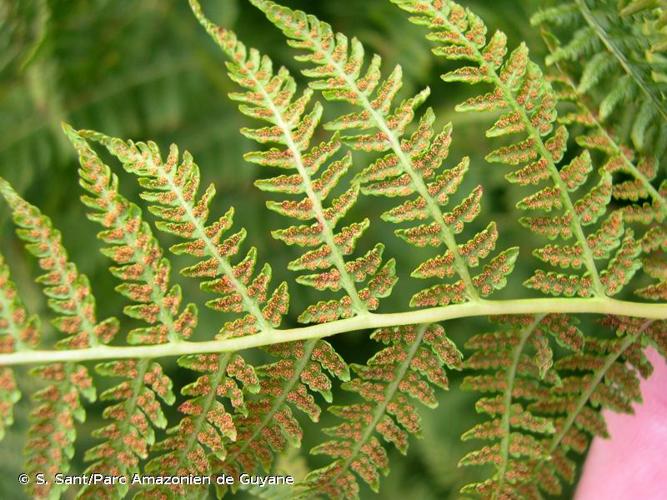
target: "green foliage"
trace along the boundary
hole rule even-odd
[[[551,53],[546,60],[547,66],[569,61],[576,63],[577,92],[591,95],[598,106],[599,119],[605,121],[614,114],[631,118],[628,124],[621,127],[621,137],[631,139],[633,146],[640,151],[651,151],[657,158],[661,156],[667,143],[667,108],[665,104],[665,72],[667,68],[663,53],[667,39],[664,31],[663,6],[658,2],[593,2],[585,0],[578,0],[542,10],[531,19],[533,23],[567,29],[571,34],[569,40],[552,48]]]
[[[490,153],[485,157],[488,162],[521,167],[507,175],[508,181],[523,186],[534,185],[547,181],[550,185],[531,195],[525,197],[517,204],[517,208],[539,214],[520,218],[520,223],[530,230],[551,240],[561,239],[569,244],[551,245],[535,250],[536,256],[563,269],[583,267],[584,274],[566,274],[538,269],[526,283],[528,287],[556,296],[592,296],[615,295],[632,277],[639,265],[628,265],[624,255],[635,259],[641,250],[632,232],[616,227],[620,220],[612,211],[597,233],[586,235],[583,228],[596,223],[607,212],[612,193],[612,180],[609,173],[602,171],[596,184],[575,198],[571,193],[579,190],[587,181],[592,170],[591,157],[587,150],[562,165],[567,151],[568,129],[563,125],[557,126],[557,97],[538,65],[529,59],[528,50],[524,43],[507,55],[507,36],[499,30],[487,38],[484,22],[473,13],[454,3],[446,2],[441,10],[436,9],[431,2],[396,2],[405,9],[423,15],[413,20],[430,28],[429,38],[439,43],[434,53],[451,60],[472,62],[473,66],[462,66],[442,76],[446,82],[461,81],[472,84],[490,83],[493,91],[469,99],[456,106],[460,112],[494,111],[502,113],[486,137],[512,136],[512,143]],[[610,252],[621,245],[604,270],[594,260],[608,258]]]
[[[379,434],[386,442],[391,443],[404,455],[407,451],[409,434],[420,434],[420,419],[412,400],[417,400],[427,407],[436,408],[437,402],[433,386],[448,390],[448,380],[443,364],[450,368],[461,369],[461,355],[455,346],[446,336],[443,327],[436,325],[422,325],[378,330],[371,335],[371,339],[389,346],[377,352],[365,365],[351,365],[357,377],[343,385],[343,389],[357,393],[365,402],[347,406],[331,406],[329,410],[344,421],[337,426],[323,430],[326,434],[334,438],[319,445],[310,451],[314,454],[326,454],[334,460],[330,465],[312,472],[305,478],[305,495],[316,495],[322,493],[333,498],[357,496],[360,492],[352,470],[374,490],[378,493],[380,473],[386,475],[389,470],[389,461],[386,452],[374,434]]]
[[[583,131],[576,139],[579,145],[602,154],[607,159],[602,168],[619,179],[613,186],[612,195],[623,207],[625,221],[654,226],[644,233],[643,242],[645,272],[657,281],[636,292],[647,299],[664,300],[666,285],[651,263],[664,262],[664,254],[655,244],[655,235],[663,233],[667,212],[664,179],[656,188],[651,183],[661,178],[661,161],[664,154],[667,122],[664,110],[664,6],[658,2],[619,2],[617,6],[602,10],[585,2],[570,4],[541,11],[533,17],[533,22],[547,27],[576,26],[576,31],[569,43],[562,45],[557,36],[563,30],[549,31],[542,29],[551,53],[546,62],[554,68],[555,87],[563,102],[571,103],[563,123],[580,125]],[[613,82],[611,89],[603,82]]]
[[[82,200],[116,284],[112,287],[94,268],[88,277],[70,260],[68,234],[0,177],[0,191],[27,252],[36,258],[47,314],[24,276],[30,271],[9,244],[0,256],[0,435],[8,440],[25,419],[23,393],[33,394],[25,450],[28,493],[35,498],[201,498],[231,494],[281,498],[355,498],[380,489],[393,461],[407,477],[406,455],[412,437],[434,437],[434,442],[409,447],[427,472],[439,476],[439,487],[485,498],[535,498],[566,495],[592,436],[608,437],[603,410],[631,413],[641,400],[640,381],[653,371],[644,351],[651,347],[667,358],[667,184],[661,171],[665,152],[665,7],[662,1],[575,2],[546,7],[535,15],[548,49],[547,71],[529,55],[528,42],[489,28],[476,12],[450,0],[390,0],[382,10],[416,40],[412,50],[428,52],[415,30],[424,28],[446,85],[422,88],[378,44],[343,34],[313,15],[266,0],[251,0],[240,14],[260,22],[260,12],[286,37],[307,84],[291,73],[286,51],[274,47],[270,57],[246,45],[232,28],[233,8],[220,27],[209,19],[196,0],[189,0],[193,15],[176,23],[186,33],[199,23],[222,52],[204,55],[206,71],[237,105],[242,142],[230,149],[259,169],[254,182],[268,211],[255,224],[246,212],[259,210],[257,194],[235,194],[227,185],[245,178],[226,171],[210,182],[189,151],[116,137],[132,135],[132,127],[105,126],[106,133],[63,125],[65,141],[77,157]],[[13,50],[0,61],[0,71],[31,73],[49,116],[68,117],[68,85],[45,88],[45,75],[54,70],[59,43],[52,23],[72,15],[56,1],[3,9],[9,19],[0,36]],[[447,443],[418,406],[433,409],[450,400],[438,421],[462,422],[464,445]],[[127,477],[118,485],[96,483],[70,489],[53,481],[57,471]],[[295,475],[298,484],[270,489],[240,484],[241,476],[279,473]],[[132,484],[141,477],[211,477],[211,484]],[[451,414],[470,400],[456,389],[482,393],[474,407],[483,419],[471,427],[472,413]],[[439,106],[439,88],[445,87],[457,113],[471,113],[468,123]],[[328,342],[323,337],[371,329],[372,344],[356,335]],[[452,473],[438,449],[459,460],[467,469]],[[310,449],[311,458],[296,457],[294,449]],[[477,316],[488,316],[494,327],[489,332]],[[117,297],[108,303],[105,288],[114,288]],[[130,56],[120,65],[138,71]],[[503,213],[504,199],[517,201]],[[472,450],[469,440],[488,443]],[[499,168],[507,182],[495,183]],[[23,378],[21,366],[34,365]]]
[[[307,108],[312,95],[310,89],[295,99],[296,83],[284,67],[274,75],[271,60],[252,49],[248,51],[232,32],[217,27],[204,18],[195,3],[194,9],[201,22],[230,60],[227,66],[230,78],[247,91],[229,94],[232,100],[241,102],[240,111],[248,116],[268,122],[269,126],[257,129],[243,128],[240,133],[261,144],[278,144],[286,149],[272,148],[267,151],[250,152],[245,155],[246,160],[263,166],[296,171],[294,175],[282,175],[269,179],[263,179],[256,184],[262,191],[306,195],[299,201],[267,202],[268,208],[284,216],[303,221],[316,220],[312,225],[297,225],[272,232],[273,237],[287,244],[302,247],[316,247],[289,263],[288,267],[295,271],[323,271],[318,274],[302,275],[297,278],[298,283],[320,290],[345,290],[344,298],[313,304],[299,317],[302,322],[328,322],[377,309],[380,299],[390,294],[395,280],[395,260],[382,263],[383,245],[378,245],[361,258],[346,263],[345,257],[353,253],[357,242],[371,222],[367,219],[336,230],[336,226],[357,201],[359,189],[354,185],[332,201],[330,206],[325,208],[322,204],[351,165],[352,158],[350,153],[333,160],[342,147],[337,135],[313,147],[310,142],[316,132],[324,108],[317,102],[309,113]],[[359,290],[357,283],[367,282],[367,288]],[[314,178],[320,169],[324,170],[318,178]]]

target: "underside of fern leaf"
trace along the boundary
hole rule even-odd
[[[96,318],[95,301],[87,277],[79,273],[75,265],[69,261],[67,253],[63,246],[60,233],[52,227],[50,219],[20,197],[3,178],[0,182],[0,192],[11,209],[13,219],[18,228],[17,234],[25,242],[27,250],[38,259],[39,266],[45,272],[37,279],[43,286],[49,308],[57,315],[52,321],[54,327],[68,337],[56,343],[56,348],[65,349],[69,348],[83,349],[110,341],[119,329],[115,317],[98,323]],[[73,454],[76,437],[75,424],[86,419],[81,397],[92,401],[96,399],[96,391],[87,368],[81,364],[66,363],[36,367],[32,373],[49,384],[33,396],[37,405],[31,414],[30,438],[26,445],[26,469],[31,473],[43,472],[50,481],[57,472],[68,471]],[[36,334],[34,321],[25,319],[26,314],[18,300],[9,288],[9,298],[14,304],[8,302],[7,312],[14,310],[13,324],[15,342],[24,348],[34,347],[38,340]],[[31,492],[38,497],[57,496],[63,488],[50,482],[30,486]],[[8,389],[12,391],[12,382],[7,378]]]
[[[197,0],[188,1],[195,18],[221,51],[220,83],[239,110],[246,155],[236,160],[260,167],[254,195],[285,224],[261,215],[257,225],[231,206],[218,179],[203,187],[200,167],[187,149],[62,125],[78,161],[78,179],[89,220],[102,228],[97,236],[122,303],[116,316],[101,320],[103,279],[90,280],[71,259],[64,245],[69,235],[2,177],[0,191],[20,244],[3,246],[0,256],[0,439],[26,426],[25,467],[28,493],[35,498],[209,498],[241,493],[266,498],[357,498],[381,491],[393,456],[443,443],[412,444],[431,420],[418,406],[436,410],[452,384],[479,393],[471,423],[446,404],[432,420],[467,423],[456,486],[463,495],[497,499],[567,496],[592,438],[609,438],[608,411],[631,414],[642,402],[641,383],[652,374],[654,353],[667,357],[667,183],[664,179],[665,127],[665,3],[661,0],[573,1],[546,6],[534,16],[550,54],[544,67],[532,60],[525,41],[512,49],[504,32],[490,30],[476,13],[453,0],[386,0],[410,14],[410,22],[425,27],[436,57],[446,60],[445,84],[469,84],[480,90],[454,108],[492,122],[479,142],[486,159],[457,152],[458,114],[444,120],[429,87],[405,96],[403,67],[389,66],[358,39],[341,33],[315,16],[265,0],[250,0],[288,40],[305,80],[241,40],[235,32],[208,19]],[[517,210],[488,217],[487,201],[497,187],[483,169],[502,169]],[[44,298],[31,292],[23,277],[31,269],[16,266],[16,245],[34,257]],[[244,482],[250,477],[290,476],[297,467],[299,480],[274,489]],[[73,487],[55,480],[57,472],[82,477],[126,478],[115,483],[89,481]],[[325,338],[359,331],[349,344]],[[263,250],[285,244],[284,256]],[[195,482],[157,480],[171,477],[202,479]],[[449,456],[461,449],[448,443]]]
[[[579,125],[583,130],[576,140],[579,145],[602,154],[606,159],[603,168],[617,178],[612,191],[613,199],[623,207],[624,221],[641,226],[651,226],[642,238],[644,269],[649,276],[657,281],[637,291],[638,295],[651,300],[664,300],[666,287],[662,275],[665,265],[665,259],[660,247],[664,245],[664,225],[667,218],[667,185],[660,174],[665,145],[665,96],[660,74],[664,73],[661,53],[664,42],[660,19],[664,16],[664,5],[639,4],[619,5],[609,9],[604,23],[600,23],[601,12],[581,1],[558,8],[545,9],[534,16],[533,22],[547,27],[578,25],[578,30],[569,44],[562,46],[552,31],[544,29],[544,38],[551,52],[547,62],[554,69],[553,82],[561,100],[571,104],[561,122]],[[596,52],[579,73],[573,63],[580,61],[583,53]],[[614,126],[614,117],[634,115],[628,126]],[[599,91],[604,81],[618,81],[613,90]],[[594,31],[589,41],[583,34],[590,30]]]
[[[497,373],[465,377],[463,388],[499,395],[482,397],[476,404],[477,411],[492,418],[475,426],[463,435],[464,440],[472,439],[490,441],[494,443],[467,454],[460,463],[467,466],[492,464],[497,470],[491,479],[464,487],[464,492],[495,498],[539,498],[542,494],[559,495],[563,493],[562,481],[572,484],[576,476],[576,465],[569,452],[584,453],[589,443],[589,436],[609,437],[601,408],[631,414],[633,402],[641,401],[638,378],[650,376],[652,368],[642,351],[642,336],[657,338],[663,335],[653,323],[619,319],[609,322],[611,327],[625,337],[602,340],[584,336],[572,318],[554,315],[542,315],[535,317],[515,316],[495,319],[501,329],[471,337],[465,346],[476,351],[466,361],[467,368]],[[565,347],[570,353],[553,362],[553,349],[558,345]]]
[[[461,369],[461,355],[439,325],[422,325],[377,330],[371,335],[372,339],[388,346],[375,354],[366,365],[351,365],[352,370],[356,376],[344,385],[344,389],[358,394],[363,401],[350,406],[333,406],[328,409],[345,422],[323,431],[334,439],[316,446],[310,453],[327,455],[334,460],[330,465],[310,473],[303,488],[305,497],[322,493],[332,498],[357,498],[359,491],[355,473],[377,493],[380,475],[387,475],[389,466],[388,456],[378,437],[387,443],[391,443],[404,455],[407,451],[409,434],[420,434],[419,416],[414,403],[418,401],[428,407],[433,408],[438,405],[433,386],[448,389],[448,379],[443,365],[456,369]]]
[[[380,299],[390,294],[395,281],[395,261],[382,259],[384,246],[379,244],[358,259],[349,259],[370,221],[366,219],[337,229],[338,223],[357,201],[359,189],[356,183],[325,207],[324,203],[351,165],[351,153],[340,154],[342,145],[338,134],[316,145],[311,144],[312,137],[317,131],[323,111],[322,104],[316,103],[308,111],[313,92],[308,90],[299,95],[295,81],[284,67],[274,73],[272,60],[253,49],[248,50],[234,33],[216,26],[202,16],[200,8],[193,1],[193,7],[203,25],[229,59],[227,66],[229,75],[244,91],[230,94],[230,98],[241,103],[239,111],[268,125],[261,128],[245,128],[240,131],[247,137],[261,144],[279,145],[268,150],[246,153],[245,160],[264,166],[295,172],[257,181],[256,185],[263,191],[300,196],[296,199],[267,202],[267,208],[284,216],[303,221],[315,221],[309,225],[296,225],[271,232],[273,236],[289,245],[312,248],[290,263],[289,268],[295,271],[318,271],[317,273],[298,276],[297,283],[321,290],[343,291],[345,296],[341,299],[318,302],[301,314],[300,321],[322,323],[366,313],[377,308]],[[359,283],[365,283],[366,287],[361,290]]]
[[[496,224],[492,223],[465,243],[457,243],[456,236],[480,214],[483,189],[478,185],[457,204],[450,204],[450,197],[457,192],[470,163],[466,157],[452,168],[442,169],[443,161],[447,158],[452,137],[451,124],[436,133],[433,129],[434,113],[430,108],[421,117],[415,131],[406,137],[406,130],[416,117],[416,110],[429,96],[429,88],[398,104],[393,102],[402,84],[402,70],[398,65],[386,79],[381,78],[382,60],[377,54],[367,63],[362,44],[356,39],[349,40],[345,35],[333,32],[331,26],[300,11],[293,11],[269,1],[257,0],[252,3],[265,12],[270,20],[288,36],[290,45],[308,52],[297,59],[315,65],[303,71],[304,75],[313,79],[311,87],[321,91],[326,100],[347,102],[357,110],[339,117],[324,126],[330,130],[358,133],[341,137],[351,150],[385,153],[354,178],[366,195],[410,198],[382,215],[383,219],[399,224],[411,223],[410,227],[396,230],[396,234],[410,244],[419,247],[445,247],[445,252],[422,263],[413,273],[413,277],[424,279],[454,278],[454,282],[435,285],[420,292],[412,298],[411,305],[419,307],[444,305],[476,300],[504,287],[518,254],[518,248],[512,248],[494,256],[479,274],[473,276],[471,271],[494,250],[497,238]]]
[[[395,1],[399,6],[415,14],[414,22],[426,25],[431,31],[428,37],[439,45],[433,49],[435,54],[451,60],[471,62],[472,66],[462,66],[442,76],[446,82],[461,81],[471,84],[490,83],[494,90],[469,99],[457,106],[459,112],[495,111],[502,115],[487,132],[487,137],[511,137],[511,143],[487,154],[486,161],[520,168],[507,175],[508,181],[522,186],[538,185],[546,181],[550,184],[519,202],[516,207],[532,214],[520,219],[520,223],[531,231],[557,242],[535,250],[534,255],[544,262],[568,272],[538,269],[525,285],[547,294],[583,297],[617,295],[629,281],[640,266],[639,257],[641,247],[632,230],[625,228],[621,216],[608,208],[613,191],[611,173],[601,169],[596,183],[591,187],[584,188],[594,169],[591,154],[585,149],[571,160],[565,160],[569,133],[567,126],[557,124],[557,95],[537,64],[530,60],[526,45],[522,44],[507,55],[507,36],[499,30],[487,38],[487,28],[478,16],[453,1]],[[594,225],[601,220],[597,231],[585,232],[585,227]],[[608,260],[605,268],[597,260]]]

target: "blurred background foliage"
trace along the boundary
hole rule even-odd
[[[237,130],[248,123],[225,96],[234,87],[225,74],[222,56],[189,12],[186,0],[0,0],[0,175],[8,179],[25,198],[41,207],[61,230],[72,260],[90,277],[102,317],[121,314],[123,300],[113,292],[114,282],[106,269],[108,262],[97,252],[96,227],[88,221],[79,201],[75,157],[59,129],[62,121],[125,138],[156,141],[163,149],[173,142],[192,152],[201,168],[205,182],[214,182],[218,191],[214,214],[235,205],[238,225],[248,228],[248,243],[257,246],[261,257],[272,262],[275,280],[291,279],[285,264],[292,258],[292,250],[269,238],[268,232],[285,224],[265,209],[266,196],[251,184],[262,172],[241,158],[250,146]],[[420,29],[409,23],[402,12],[385,0],[290,0],[288,5],[305,9],[330,22],[336,30],[359,37],[369,49],[383,55],[386,71],[396,63],[404,66],[404,96],[430,84],[432,92],[428,105],[433,107],[440,122],[454,121],[454,145],[449,159],[453,163],[465,154],[471,156],[473,166],[466,181],[467,187],[485,183],[484,215],[476,222],[481,226],[493,217],[501,230],[500,248],[531,242],[529,233],[518,229],[512,208],[518,197],[503,180],[504,170],[482,160],[491,147],[481,132],[492,117],[454,114],[453,107],[469,92],[464,86],[441,85],[438,76],[445,69],[432,55]],[[412,441],[407,459],[392,451],[392,473],[382,484],[381,494],[384,499],[417,498],[421,500],[458,498],[460,485],[470,481],[475,471],[456,468],[457,460],[471,447],[460,441],[460,434],[474,424],[474,395],[458,391],[459,376],[452,373],[452,390],[442,396],[439,410],[423,412],[424,439]],[[280,33],[244,0],[211,0],[201,2],[210,19],[235,30],[245,43],[271,55],[277,65],[287,65],[296,76],[298,68]],[[381,310],[405,310],[415,287],[407,275],[423,257],[393,236],[391,226],[378,220],[386,206],[382,200],[362,198],[349,220],[369,216],[374,222],[359,249],[369,249],[376,240],[388,243],[388,253],[397,258],[402,278],[390,299],[385,300]],[[493,29],[500,28],[508,34],[513,46],[525,39],[537,61],[544,60],[544,44],[528,20],[540,2],[527,0],[465,1]],[[22,256],[22,247],[14,236],[6,208],[2,207],[0,251],[6,255],[21,293],[32,311],[46,313],[44,302],[34,281],[35,264]],[[29,402],[26,396],[18,406],[16,425],[0,446],[0,498],[23,498],[15,478],[22,468],[21,448],[24,442]],[[367,331],[333,338],[334,345],[349,362],[365,362],[374,349],[367,340]],[[82,451],[94,444],[89,431],[100,426],[101,403],[89,406],[87,422],[79,428],[80,438],[72,472],[83,472]],[[473,332],[487,327],[484,318],[449,323],[446,330],[460,344]],[[280,460],[279,469],[301,476],[318,460],[291,454]],[[520,285],[532,268],[527,250],[503,296],[526,294]],[[200,339],[213,337],[223,319],[201,308],[201,321],[196,335]],[[293,284],[290,323],[313,299],[305,289]],[[304,451],[322,438],[318,425],[301,419],[305,427]],[[136,201],[138,191],[135,180],[117,169],[123,194]],[[189,374],[178,369],[172,361],[164,362],[178,388],[188,382]],[[203,299],[193,282],[182,282],[186,295],[201,303]],[[354,169],[362,169],[368,160],[357,154]],[[31,379],[22,377],[24,393],[31,391]],[[323,413],[322,424],[330,423],[329,415]],[[249,357],[261,360],[261,353],[249,353]],[[339,391],[339,402],[349,397]]]

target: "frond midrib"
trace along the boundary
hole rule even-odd
[[[265,102],[273,114],[286,142],[287,147],[291,152],[295,161],[296,168],[301,178],[307,196],[311,203],[317,222],[322,226],[322,234],[326,244],[330,249],[333,263],[340,275],[343,287],[352,301],[354,309],[360,314],[368,313],[368,308],[361,299],[354,281],[347,270],[343,256],[335,242],[333,229],[326,218],[319,196],[314,191],[311,178],[304,164],[302,154],[295,142],[291,130],[288,126],[281,111],[276,107],[275,103],[260,80],[253,74],[252,79],[264,98]]]
[[[384,397],[381,403],[376,406],[371,419],[366,426],[360,438],[355,443],[351,449],[349,455],[342,461],[339,469],[336,475],[329,479],[329,482],[335,482],[337,478],[346,471],[350,465],[356,458],[362,448],[376,431],[376,427],[387,412],[387,408],[396,394],[399,386],[408,370],[413,359],[421,345],[425,333],[428,328],[429,324],[422,324],[417,330],[417,334],[406,354],[406,357],[395,372],[393,379],[387,386],[384,392]]]
[[[244,67],[255,87],[259,91],[282,133],[286,144],[294,159],[296,168],[301,178],[307,197],[311,201],[316,220],[321,225],[324,242],[331,251],[332,264],[339,271],[342,286],[352,301],[353,307],[359,315],[369,314],[368,307],[361,299],[354,280],[347,270],[342,253],[336,244],[333,230],[326,219],[320,198],[314,191],[311,178],[304,164],[302,153],[297,146],[290,129],[282,113],[261,81],[252,67]],[[218,41],[215,30],[215,25],[206,18],[197,0],[191,0],[190,5],[198,21],[219,45],[226,54],[234,61],[233,55],[228,48]]]
[[[161,344],[136,346],[99,346],[95,348],[64,350],[37,350],[0,354],[0,366],[109,359],[154,358],[190,354],[230,352],[287,342],[312,339],[376,328],[439,322],[453,319],[486,316],[551,313],[608,314],[663,320],[667,319],[667,304],[634,302],[599,297],[595,298],[546,298],[503,300],[485,300],[405,312],[363,315],[327,323],[289,329],[277,329],[243,337],[197,342],[183,340],[178,342]]]
[[[137,408],[137,402],[142,390],[144,386],[144,377],[148,369],[150,359],[144,359],[137,360],[137,373],[131,384],[131,389],[132,393],[129,399],[125,400],[124,408],[126,412],[126,418],[120,423],[119,427],[120,435],[124,436],[128,435],[129,430],[133,416]],[[125,445],[122,439],[111,439],[110,441],[114,449],[120,452]],[[128,471],[126,465],[119,460],[117,456],[112,458],[122,471]],[[103,462],[105,459],[99,460]]]
[[[498,484],[493,496],[493,500],[497,499],[503,487],[509,459],[509,451],[511,436],[510,432],[511,428],[510,422],[511,418],[512,394],[516,377],[517,370],[525,344],[546,315],[542,314],[535,317],[530,325],[524,329],[518,343],[513,352],[511,364],[507,372],[506,380],[507,384],[503,400],[504,409],[501,421],[501,428],[503,437],[500,444],[500,452],[501,462],[497,472],[498,478]]]
[[[241,297],[246,311],[253,315],[260,326],[262,331],[270,331],[273,330],[264,317],[258,304],[250,295],[248,291],[247,286],[236,278],[233,267],[227,259],[220,252],[217,247],[208,236],[205,229],[200,221],[195,215],[190,204],[186,199],[181,189],[175,181],[174,177],[176,174],[175,168],[172,172],[167,172],[159,165],[154,165],[152,155],[149,155],[150,160],[158,172],[162,173],[163,178],[167,181],[170,189],[176,196],[180,206],[184,211],[191,225],[192,224],[197,238],[203,241],[209,257],[215,259],[218,265],[218,271],[222,271],[227,278],[231,281],[236,291]]]
[[[207,421],[209,411],[216,400],[217,389],[225,377],[225,372],[233,353],[226,353],[218,357],[218,363],[213,379],[209,378],[210,382],[209,391],[205,398],[204,403],[201,407],[201,412],[194,420],[191,434],[187,438],[185,446],[179,450],[177,464],[175,470],[180,470],[182,464],[189,459],[188,455],[198,440],[200,430]]]
[[[587,403],[599,384],[601,383],[607,372],[614,364],[625,352],[629,348],[638,340],[647,328],[651,325],[653,321],[646,321],[642,327],[634,334],[627,335],[617,350],[609,354],[605,359],[604,363],[594,374],[586,388],[580,395],[575,404],[575,409],[569,413],[560,430],[553,437],[548,447],[548,454],[553,453],[557,448]]]

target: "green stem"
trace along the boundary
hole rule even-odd
[[[286,342],[328,337],[337,334],[383,327],[440,322],[452,319],[481,316],[555,313],[568,314],[611,314],[659,320],[667,320],[667,304],[652,304],[617,300],[606,298],[550,298],[507,300],[486,300],[399,313],[369,314],[328,323],[290,329],[269,329],[253,335],[243,337],[201,342],[182,341],[177,343],[123,347],[99,346],[94,348],[73,350],[19,352],[0,355],[0,366],[24,364],[111,359],[151,358],[189,354],[229,352]]]

